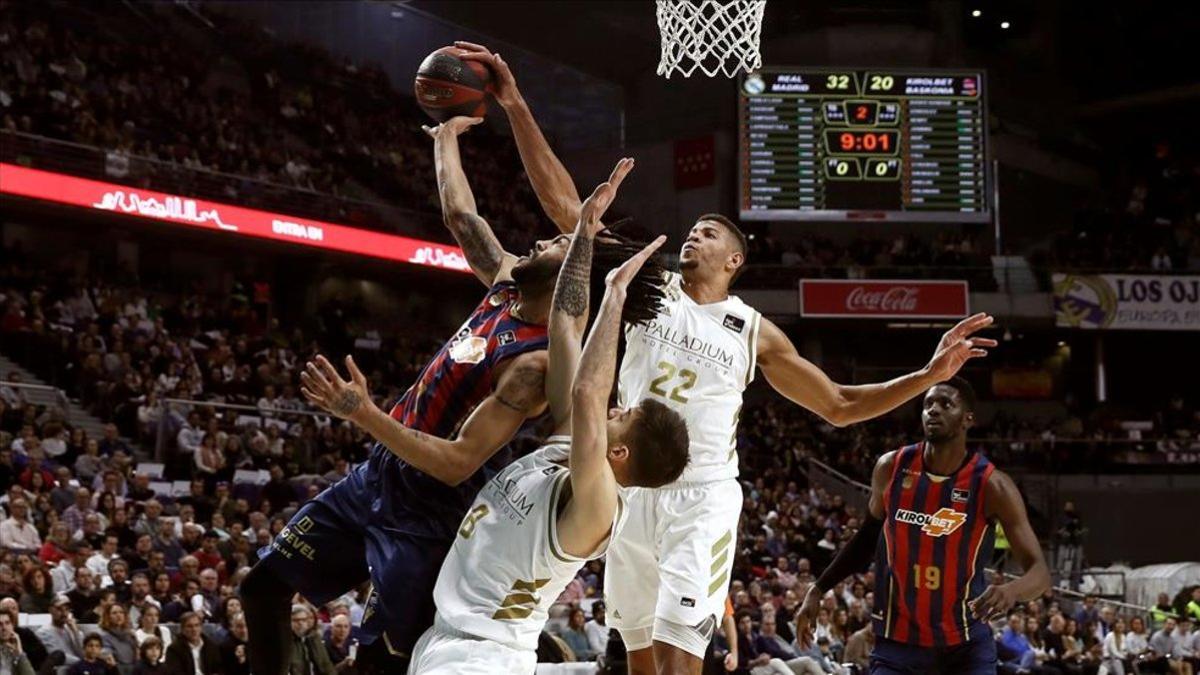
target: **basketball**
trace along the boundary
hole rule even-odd
[[[492,79],[491,71],[485,64],[460,58],[465,51],[457,47],[447,46],[430,53],[419,66],[414,87],[418,105],[431,117],[439,123],[460,115],[479,117],[486,113],[486,92],[491,85]]]

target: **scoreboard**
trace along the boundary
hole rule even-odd
[[[764,69],[745,76],[739,86],[739,145],[740,217],[749,220],[859,220],[986,222],[991,219],[990,184],[986,142],[987,113],[983,72],[814,69]]]

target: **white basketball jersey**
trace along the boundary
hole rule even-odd
[[[602,555],[623,521],[624,507],[620,501],[610,537],[588,559],[567,555],[558,544],[557,525],[558,505],[565,490],[570,490],[569,470],[558,463],[569,458],[569,437],[548,438],[546,446],[514,462],[494,477],[480,492],[464,520],[440,573],[433,593],[439,617],[459,631],[518,649],[536,650],[538,637],[547,619],[548,610],[587,560]]]
[[[621,366],[618,389],[620,406],[632,406],[650,397],[671,407],[685,418],[690,436],[690,459],[680,481],[708,481],[737,477],[736,432],[745,388],[754,376],[758,333],[762,315],[733,295],[721,302],[699,305],[683,292],[681,275],[670,272],[662,312],[647,325],[630,327],[626,332],[627,346]]]

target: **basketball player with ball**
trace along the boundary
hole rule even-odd
[[[660,489],[630,488],[624,493],[629,517],[621,536],[609,545],[605,583],[609,624],[619,629],[629,652],[631,674],[700,673],[705,650],[724,607],[743,496],[737,477],[736,433],[743,393],[758,368],[779,394],[839,427],[883,415],[954,375],[971,358],[982,357],[996,341],[972,336],[994,321],[986,313],[970,316],[945,333],[926,367],[888,382],[842,386],[801,356],[782,331],[728,291],[746,264],[746,237],[732,220],[716,213],[698,217],[680,250],[680,272],[667,274],[667,296],[660,314],[646,325],[628,329],[618,385],[618,405],[628,407],[650,397],[678,411],[687,422],[691,444],[689,464],[679,480]],[[579,220],[581,201],[572,179],[544,139],[503,58],[469,42],[455,44],[468,52],[461,58],[488,64],[496,77],[491,91],[510,119],[522,160],[543,208],[563,233],[571,231]]]
[[[461,164],[458,137],[481,119],[454,115],[460,112],[482,112],[485,67],[460,61],[451,47],[432,54],[422,68],[425,85],[438,91],[421,99],[426,109],[447,121],[427,131],[434,141],[435,162],[445,224],[459,243],[473,272],[489,290],[464,323],[447,341],[390,411],[378,409],[365,390],[366,380],[347,356],[350,381],[343,381],[324,356],[309,364],[301,376],[307,400],[363,428],[377,440],[367,461],[355,467],[350,474],[301,507],[260,558],[241,586],[250,631],[249,660],[254,675],[286,675],[291,656],[290,606],[295,593],[322,605],[369,580],[374,588],[364,614],[360,666],[381,665],[390,673],[404,668],[386,656],[407,657],[418,637],[432,624],[434,613],[432,591],[440,569],[466,512],[481,487],[508,463],[506,455],[496,456],[526,420],[549,410],[557,420],[567,419],[568,401],[546,401],[547,324],[555,282],[572,237],[565,234],[540,242],[524,257],[505,252],[477,208]],[[597,236],[591,260],[599,278],[643,248],[639,243]],[[627,321],[647,321],[654,313],[655,294],[631,292],[625,307]],[[635,288],[654,288],[660,275],[651,275],[651,281]],[[453,88],[436,78],[451,77]],[[656,269],[652,261],[642,271]]]

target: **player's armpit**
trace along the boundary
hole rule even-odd
[[[1050,586],[1051,578],[1042,550],[1029,522],[1022,495],[1010,477],[1002,471],[993,470],[984,491],[985,511],[988,516],[996,518],[1003,527],[1010,544],[1013,556],[1025,573],[1011,582],[1015,595],[1022,601],[1031,600],[1039,596]]]
[[[498,404],[526,417],[531,417],[539,414],[545,409],[547,396],[546,391],[546,377],[549,361],[547,351],[535,351],[520,355],[507,365],[499,378],[492,397]]]

